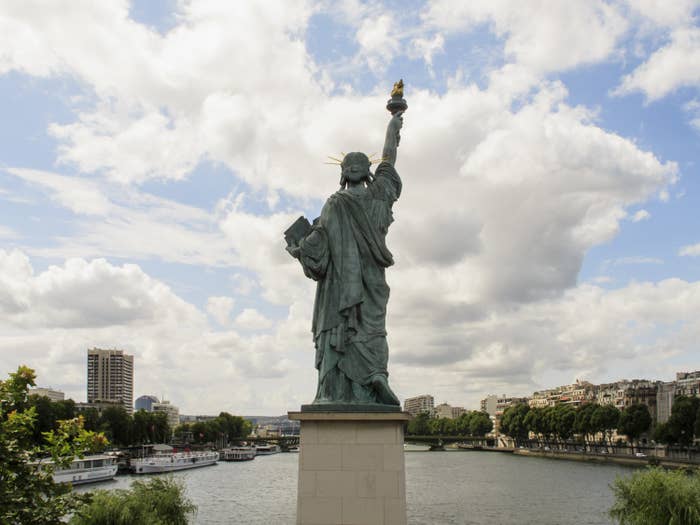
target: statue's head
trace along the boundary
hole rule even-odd
[[[340,165],[341,167],[341,175],[340,186],[345,187],[348,182],[355,183],[364,181],[371,182],[371,172],[370,170],[371,162],[366,154],[359,152],[352,152],[345,155]]]

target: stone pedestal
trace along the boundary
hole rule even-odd
[[[352,412],[289,412],[289,418],[301,422],[297,515],[297,525],[406,525],[406,509],[403,423],[409,419],[409,414],[398,412],[392,413]]]

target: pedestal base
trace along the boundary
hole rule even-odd
[[[301,422],[297,515],[297,525],[406,525],[406,511],[403,424],[410,418],[407,413],[311,412],[289,412],[289,418]]]

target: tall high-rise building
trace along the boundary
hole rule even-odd
[[[87,358],[87,403],[109,402],[121,404],[129,413],[133,413],[133,355],[126,354],[121,350],[107,350],[94,348],[88,349]]]

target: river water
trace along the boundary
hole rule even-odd
[[[612,523],[606,515],[614,500],[609,486],[617,476],[630,474],[632,469],[627,467],[518,456],[503,453],[470,451],[448,451],[444,452],[406,452],[406,480],[408,523],[414,525],[606,525]],[[247,462],[220,462],[214,466],[175,473],[175,477],[183,480],[189,497],[199,507],[194,523],[205,525],[223,524],[278,525],[295,523],[298,462],[299,454],[284,453],[270,456],[262,456]],[[135,476],[120,476],[113,481],[79,488],[83,490],[125,488],[129,486]]]

